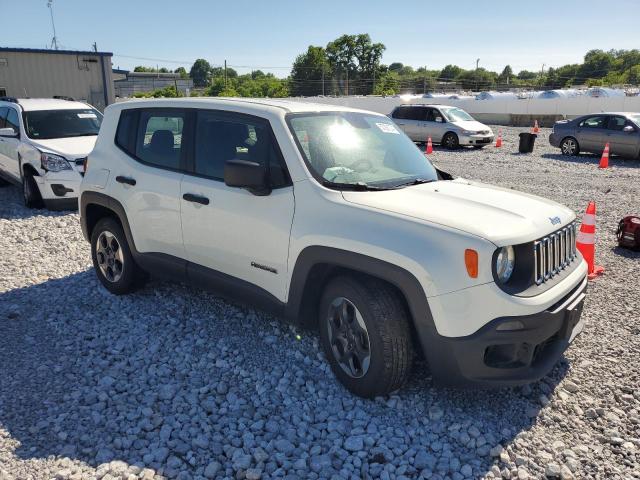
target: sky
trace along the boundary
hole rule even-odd
[[[300,0],[236,0],[232,1],[178,0],[167,1],[117,0],[53,0],[53,10],[58,41],[61,48],[89,50],[96,41],[99,51],[114,52],[113,66],[129,70],[138,65],[158,66],[173,69],[183,65],[188,70],[195,58],[204,58],[214,65],[221,65],[226,61],[242,74],[259,68],[281,77],[288,76],[293,60],[310,45],[324,45],[343,34],[369,33],[373,41],[386,44],[382,63],[401,62],[406,65],[437,70],[451,63],[467,69],[474,68],[478,57],[480,66],[499,72],[507,63],[517,72],[524,69],[537,71],[570,63],[579,63],[589,49],[623,49],[640,48],[640,0],[618,0],[608,3],[590,0],[483,1],[458,0],[449,2],[356,0],[323,0],[319,2]],[[0,46],[35,48],[49,48],[53,34],[47,0],[0,0],[0,9],[3,19],[16,19],[3,22],[0,31]]]

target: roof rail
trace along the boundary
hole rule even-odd
[[[4,96],[2,97],[0,97],[0,101],[4,101],[14,103],[19,104],[19,103],[18,99],[14,97]]]
[[[55,95],[51,98],[56,99],[68,101],[75,101],[75,99],[73,97],[61,95]]]

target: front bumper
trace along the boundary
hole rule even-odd
[[[555,147],[559,147],[560,145],[560,140],[559,136],[555,133],[552,132],[549,136],[549,142],[551,146]]]
[[[496,318],[473,334],[465,337],[440,337],[435,351],[430,353],[429,358],[437,358],[436,365],[431,365],[434,379],[437,383],[449,386],[514,386],[533,382],[545,376],[557,362],[572,341],[582,330],[584,323],[581,317],[588,281],[585,277],[579,284],[557,302],[541,312],[527,315]],[[518,329],[504,330],[515,325]]]
[[[48,209],[56,210],[77,209],[78,198],[82,177],[79,171],[69,170],[58,172],[46,172],[38,176],[34,177],[38,185],[43,201]]]
[[[469,135],[471,136],[459,135],[459,144],[465,146],[483,146],[488,145],[492,143],[495,135]]]

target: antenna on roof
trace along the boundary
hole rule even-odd
[[[50,48],[57,50],[58,50],[58,45],[55,26],[53,12],[53,0],[47,0],[47,5],[50,10],[51,21],[53,30],[53,35]]]

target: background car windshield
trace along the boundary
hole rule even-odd
[[[288,117],[289,124],[306,161],[316,176],[331,182],[349,184],[360,183],[384,187],[391,187],[416,179],[437,180],[437,173],[435,169],[413,142],[390,121],[384,117],[348,112],[332,112],[311,114],[293,114]]]
[[[464,110],[457,108],[443,110],[449,122],[464,121],[474,121],[474,118]]]
[[[47,139],[62,138],[82,136],[93,136],[98,134],[103,115],[95,109],[74,109],[72,110],[55,110],[29,111],[25,113],[25,127],[28,137],[35,139]]]

